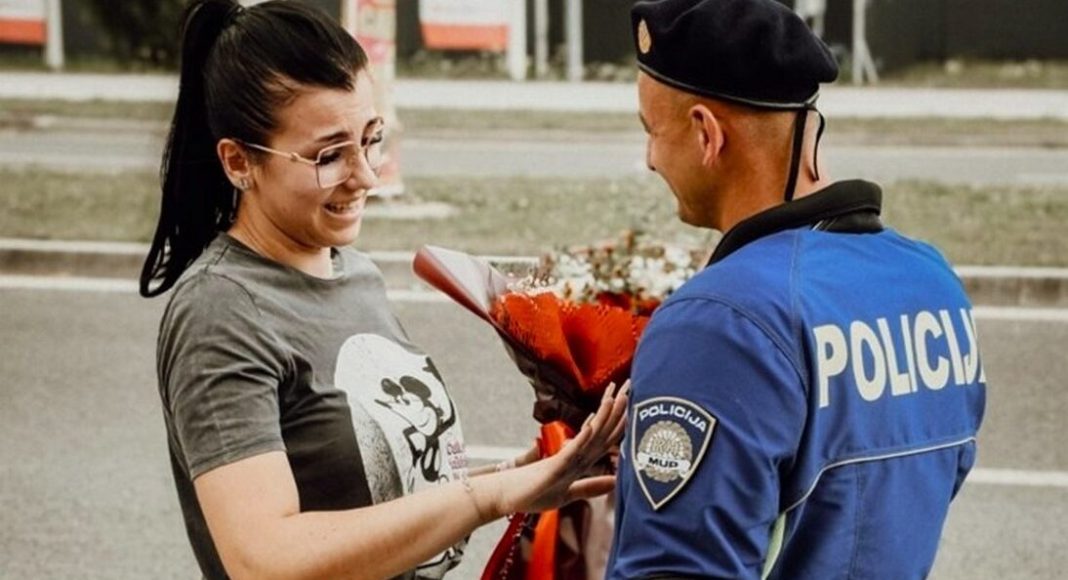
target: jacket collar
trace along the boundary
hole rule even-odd
[[[725,234],[706,265],[712,265],[751,242],[774,233],[805,226],[825,231],[844,233],[876,233],[884,229],[880,219],[882,191],[877,184],[861,180],[848,180],[834,183],[815,193],[766,210],[741,221]]]

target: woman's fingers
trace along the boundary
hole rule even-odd
[[[628,381],[618,388],[613,385],[607,388],[597,412],[590,416],[576,435],[556,454],[551,459],[555,464],[552,471],[556,474],[552,477],[564,482],[579,477],[617,445],[625,427],[625,419],[630,385]],[[613,476],[606,476],[601,478],[588,478],[571,484],[581,493],[581,497],[590,497],[605,493],[612,488]]]
[[[628,380],[611,397],[602,399],[602,406],[598,410],[597,416],[607,413],[599,425],[600,429],[597,433],[597,446],[605,448],[614,445],[618,442],[617,432],[623,423],[628,403],[630,384]],[[604,448],[598,455],[603,454]],[[606,390],[606,394],[611,388]]]
[[[613,432],[615,426],[620,425],[625,423],[625,416],[629,398],[630,388],[630,381],[628,380],[620,389],[614,398],[613,405],[609,421],[609,424],[613,426]]]
[[[523,466],[532,463],[540,458],[540,448],[536,439],[525,453],[514,460],[516,466]]]
[[[582,499],[586,499],[599,496],[614,490],[616,479],[614,475],[606,475],[581,479],[571,484],[568,490],[568,501],[572,501]]]
[[[590,425],[591,421],[587,421],[575,437],[568,440],[561,450],[550,458],[560,461],[561,465],[565,467],[573,463],[582,461],[585,452],[593,438],[594,432]]]
[[[592,429],[595,434],[599,433],[603,425],[609,418],[612,407],[613,399],[614,383],[611,383],[605,390],[600,401],[597,411],[587,419],[583,426],[584,430],[588,426]]]
[[[625,430],[626,424],[626,415],[624,411],[624,414],[610,435],[607,441],[610,446],[619,445]]]

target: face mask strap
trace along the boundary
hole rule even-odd
[[[813,105],[809,104],[797,113],[794,130],[791,159],[791,164],[784,196],[785,201],[792,202],[800,168],[800,163],[808,114],[811,111],[815,111],[819,118],[819,127],[817,132],[813,157],[813,163],[816,181],[820,179],[818,160],[819,145],[826,126],[826,120],[822,113],[816,109]]]
[[[801,156],[808,113],[811,108],[807,107],[797,112],[795,123],[791,159],[791,163],[784,195],[785,202],[792,201],[800,167]]]

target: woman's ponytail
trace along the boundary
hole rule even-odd
[[[308,86],[353,91],[357,75],[367,67],[367,56],[352,36],[324,11],[299,1],[272,0],[244,9],[234,0],[195,0],[186,11],[183,30],[179,95],[161,166],[162,202],[159,222],[140,276],[140,293],[147,298],[167,292],[219,232],[230,229],[236,216],[236,194],[215,151],[218,140],[224,137],[252,143],[267,143],[277,127],[276,112]]]
[[[211,53],[219,39],[243,9],[233,0],[197,0],[187,8],[184,19],[179,94],[163,156],[160,172],[162,199],[159,222],[140,276],[140,294],[146,298],[162,294],[175,284],[181,274],[202,252],[219,231],[227,229],[233,220],[234,206],[233,188],[216,156],[216,139],[210,127],[206,98],[205,75]]]

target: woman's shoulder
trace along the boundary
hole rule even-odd
[[[217,238],[185,271],[172,289],[167,308],[164,314],[164,321],[179,319],[187,322],[204,321],[227,321],[232,323],[239,319],[259,318],[259,310],[252,282],[244,271],[247,267],[224,241]]]
[[[243,273],[248,267],[247,262],[224,237],[220,236],[211,242],[202,254],[189,266],[176,283],[172,295],[172,301],[185,299],[202,300],[234,300],[251,299],[255,296],[249,287],[251,283]]]
[[[247,283],[227,272],[208,267],[201,267],[188,269],[176,284],[172,292],[171,302],[188,302],[216,304],[221,303],[248,302],[254,304],[255,300],[255,295]]]
[[[235,329],[258,324],[261,315],[253,292],[240,281],[207,267],[187,271],[173,289],[166,309],[162,318],[162,327],[210,328],[227,327]]]

